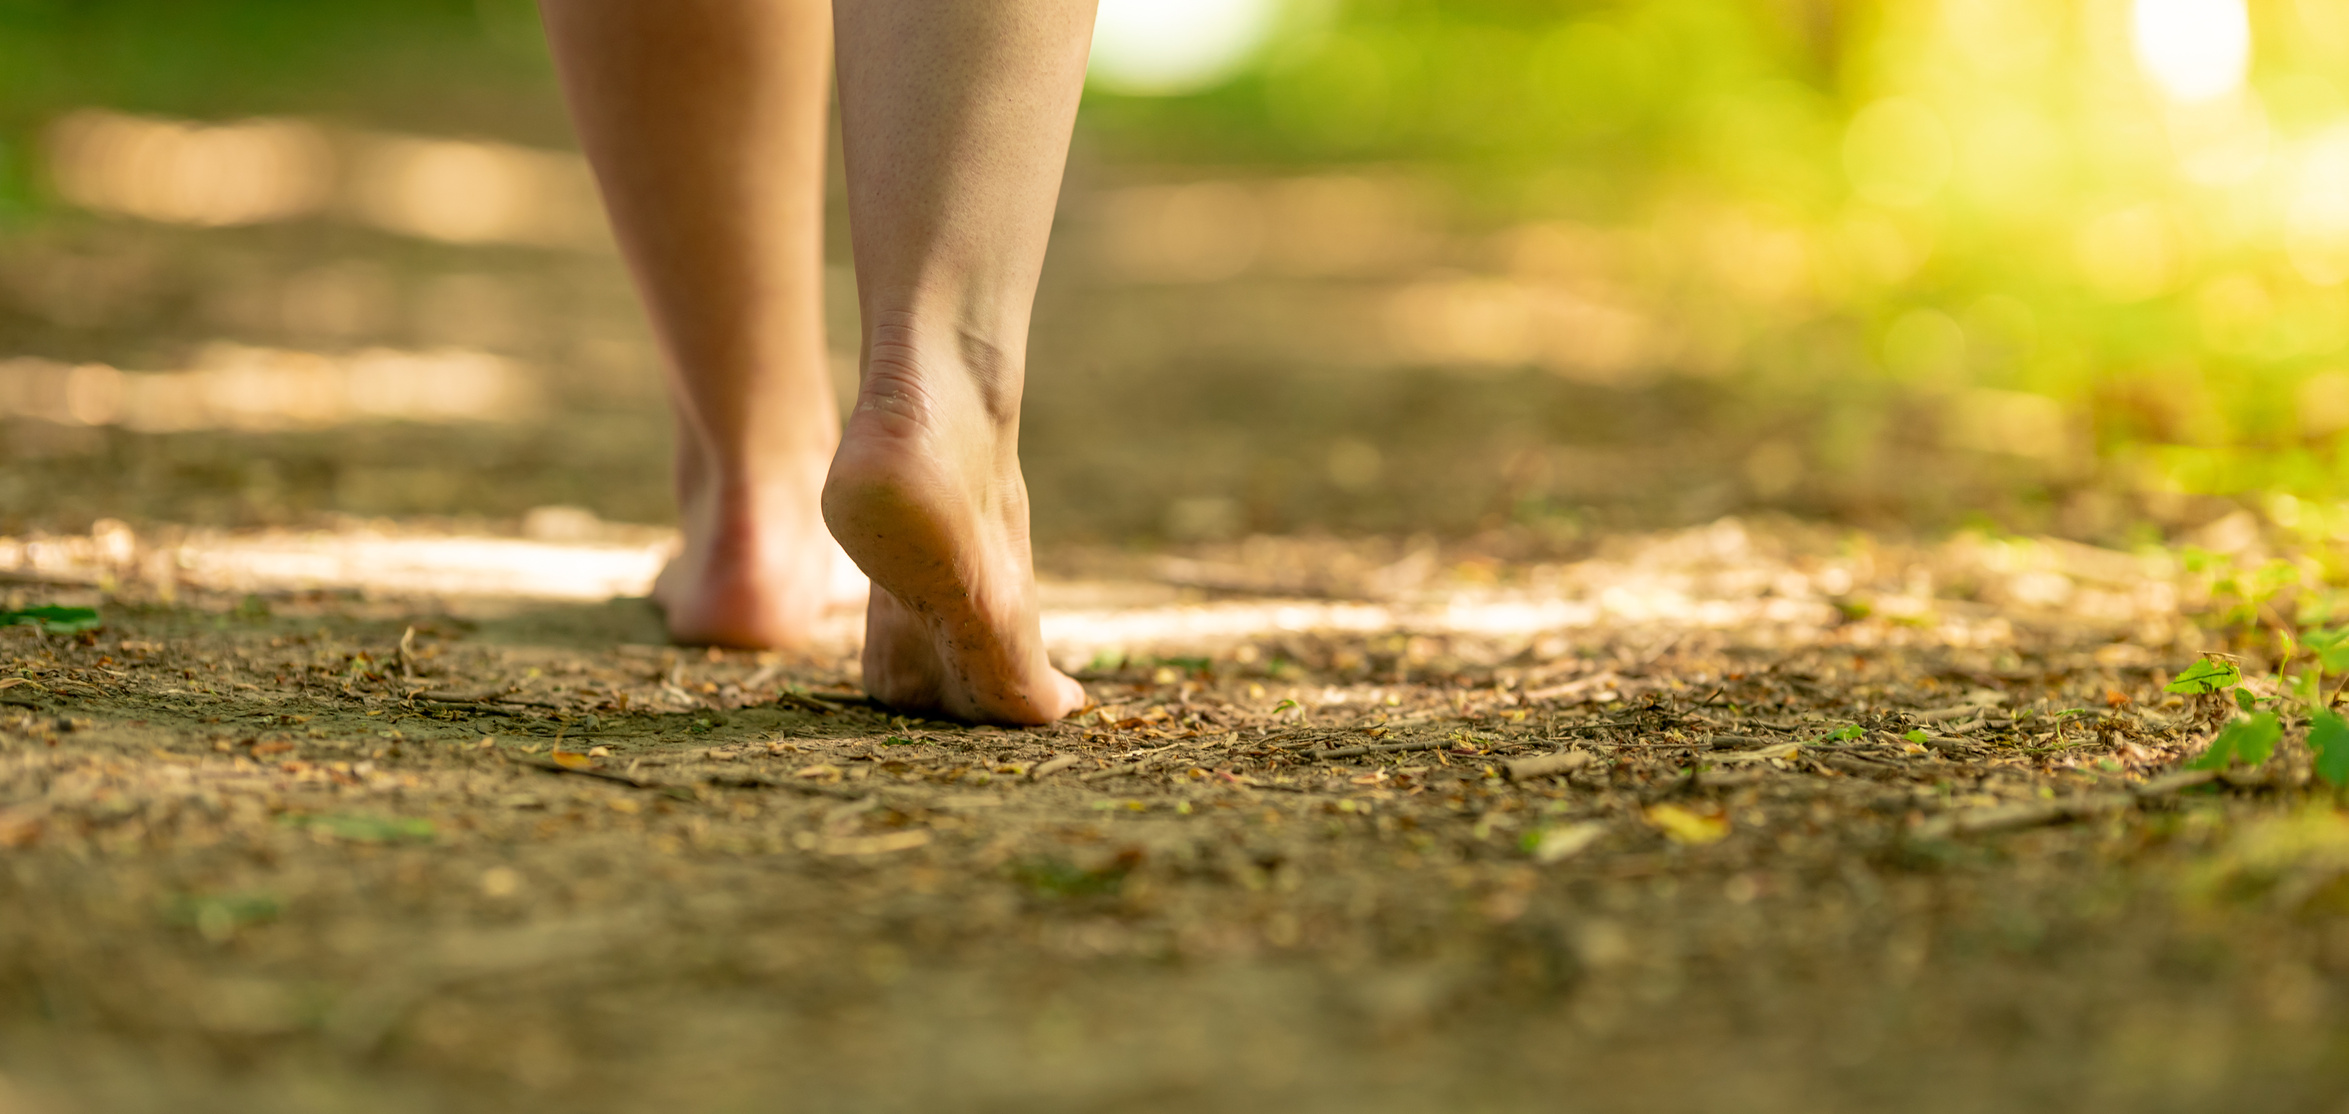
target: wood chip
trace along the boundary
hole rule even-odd
[[[1801,745],[1793,742],[1783,742],[1757,749],[1716,755],[1707,760],[1722,763],[1755,762],[1776,759],[1792,759],[1802,750]]]
[[[866,856],[892,853],[921,847],[931,842],[932,836],[928,831],[919,829],[863,836],[836,836],[823,839],[819,845],[819,851],[830,856]]]
[[[1079,763],[1080,759],[1076,754],[1060,753],[1035,766],[1028,774],[1029,780],[1040,780],[1067,769]]]
[[[1577,749],[1554,754],[1533,756],[1509,761],[1503,764],[1504,773],[1513,782],[1565,774],[1589,766],[1594,759],[1589,752]]]
[[[1921,839],[1943,839],[1958,835],[1989,834],[2045,825],[2127,807],[2133,798],[2121,795],[2099,795],[2060,800],[2031,802],[1977,808],[1926,820],[1914,829],[1914,835]]]
[[[1948,707],[1914,712],[1908,717],[1916,722],[1927,723],[1954,720],[1977,715],[1984,710],[1979,704],[1964,704]]]
[[[2219,780],[2219,771],[2206,769],[2196,770],[2183,770],[2153,778],[2132,788],[2131,792],[2140,798],[2149,798],[2171,794]]]

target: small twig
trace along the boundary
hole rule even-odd
[[[1078,775],[1080,781],[1092,781],[1120,775],[1147,772],[1157,764],[1157,758],[1153,757],[1094,770]]]
[[[506,757],[515,764],[548,773],[579,776],[619,784],[638,789],[661,791],[690,799],[691,793],[683,787],[667,783],[647,781],[624,774],[616,773],[585,766],[571,766],[548,760]]]
[[[2039,826],[2119,810],[2220,779],[2219,770],[2187,770],[2169,774],[2130,788],[2126,793],[2099,794],[2055,801],[2029,802],[1972,809],[1927,820],[1913,830],[1919,839],[1941,839],[1956,835],[1986,834]]]
[[[1444,749],[1455,744],[1449,740],[1423,740],[1410,742],[1348,746],[1307,752],[1305,757],[1318,760],[1325,760],[1366,755],[1435,750]],[[1459,751],[1463,754],[1476,753],[1471,751]]]
[[[838,713],[858,709],[887,712],[888,708],[867,695],[845,696],[836,699],[816,696],[805,692],[786,691],[777,693],[774,698],[776,705],[793,704],[824,714]]]
[[[506,757],[515,764],[543,772],[579,776],[645,790],[658,791],[682,800],[693,800],[691,787],[671,782],[649,781],[588,766],[572,766],[546,760]],[[844,788],[794,781],[783,781],[750,775],[711,774],[701,779],[705,784],[728,788],[765,789],[783,789],[810,795],[846,799],[862,798],[866,793]]]
[[[511,717],[521,714],[513,709],[486,703],[432,700],[423,701],[434,706],[436,710],[463,712]]]
[[[1908,715],[1910,720],[1921,723],[1929,723],[1956,720],[1969,715],[1978,715],[1985,711],[1985,706],[1977,704],[1963,704],[1942,708],[1913,712]]]
[[[418,691],[409,694],[410,700],[441,704],[492,704],[560,710],[563,706],[555,703],[508,696],[504,694],[506,689],[473,694],[450,692]]]
[[[868,795],[869,791],[796,780],[781,780],[753,775],[733,775],[712,773],[701,778],[704,784],[726,788],[787,790],[808,795],[845,799],[858,799]]]
[[[1569,723],[1557,725],[1560,729],[1577,731],[1604,728],[1633,728],[1641,726],[1635,718],[1624,720],[1595,720],[1578,723]]]

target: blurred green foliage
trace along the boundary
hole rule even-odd
[[[91,105],[207,120],[266,114],[348,115],[380,126],[480,130],[520,139],[558,140],[566,135],[531,0],[200,0],[0,0],[0,150],[21,150],[49,120],[66,111]]]
[[[1470,214],[1492,223],[1557,220],[1615,236],[1585,276],[1699,337],[1683,363],[1725,362],[1830,410],[1817,453],[1884,437],[1883,414],[1900,398],[1936,413],[1959,446],[2036,461],[2052,477],[2097,478],[2155,492],[2341,494],[2349,474],[2337,437],[2349,424],[2349,302],[2349,107],[2338,80],[2349,57],[2349,4],[2312,0],[2254,6],[2248,79],[2216,96],[2167,93],[2134,34],[2127,0],[1909,0],[1869,3],[1632,0],[1603,4],[1363,0],[1298,11],[1252,72],[1220,89],[1181,99],[1094,97],[1091,120],[1115,156],[1220,162],[1404,164],[1443,175]],[[2223,19],[2239,5],[2186,2],[2185,65],[2226,65],[2224,35],[2196,37],[2193,19]]]
[[[2133,36],[2131,0],[1614,0],[1293,0],[1252,64],[1216,88],[1178,97],[1089,96],[1083,122],[1088,148],[1104,161],[1266,176],[1362,168],[1442,182],[1449,231],[1470,245],[1441,262],[1634,310],[1673,343],[1654,357],[1662,373],[1734,382],[1809,422],[1793,462],[1761,461],[1756,473],[1881,469],[1888,440],[1930,438],[2044,483],[2172,495],[2278,492],[2330,500],[2349,492],[2349,293],[2348,0],[2279,0],[2251,8],[2248,75],[2214,95],[2168,92]],[[45,122],[82,105],[212,119],[276,112],[347,117],[377,126],[558,144],[567,135],[527,0],[0,0],[0,217],[43,204],[35,155]],[[2231,0],[2168,0],[2168,7],[2227,15]],[[2222,35],[2184,45],[2223,53]]]

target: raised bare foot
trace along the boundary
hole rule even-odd
[[[912,344],[876,342],[822,496],[823,515],[842,546],[872,580],[863,657],[867,693],[887,705],[972,721],[1021,725],[1051,723],[1085,704],[1083,688],[1050,665],[1041,641],[1030,551],[1027,497],[1016,454],[1016,403],[989,396],[989,385],[1002,380],[963,358],[924,358]]]
[[[664,611],[670,637],[681,643],[760,649],[797,649],[807,645],[826,614],[862,606],[866,589],[864,579],[826,530],[816,498],[816,480],[750,485],[755,493],[730,498],[689,468],[682,478],[683,548],[662,570],[651,593]]]

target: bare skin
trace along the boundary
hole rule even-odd
[[[680,491],[687,544],[657,590],[679,640],[789,646],[803,639],[822,607],[833,538],[871,579],[864,658],[866,689],[888,705],[988,723],[1033,724],[1055,720],[1085,703],[1082,688],[1048,664],[1039,630],[1017,438],[1029,314],[1079,94],[1091,22],[1091,0],[839,0],[835,41],[863,330],[860,393],[843,431],[833,425],[820,328],[823,7],[800,0],[548,0],[544,10],[566,87],[620,238],[668,352],[680,429]]]
[[[544,18],[587,155],[595,168],[623,251],[663,346],[678,436],[676,469],[684,545],[654,585],[673,637],[683,642],[749,647],[796,647],[805,644],[825,610],[843,603],[831,589],[845,560],[822,524],[818,493],[839,433],[837,406],[825,368],[821,233],[830,17],[821,4],[680,0],[557,0],[544,5]]]

